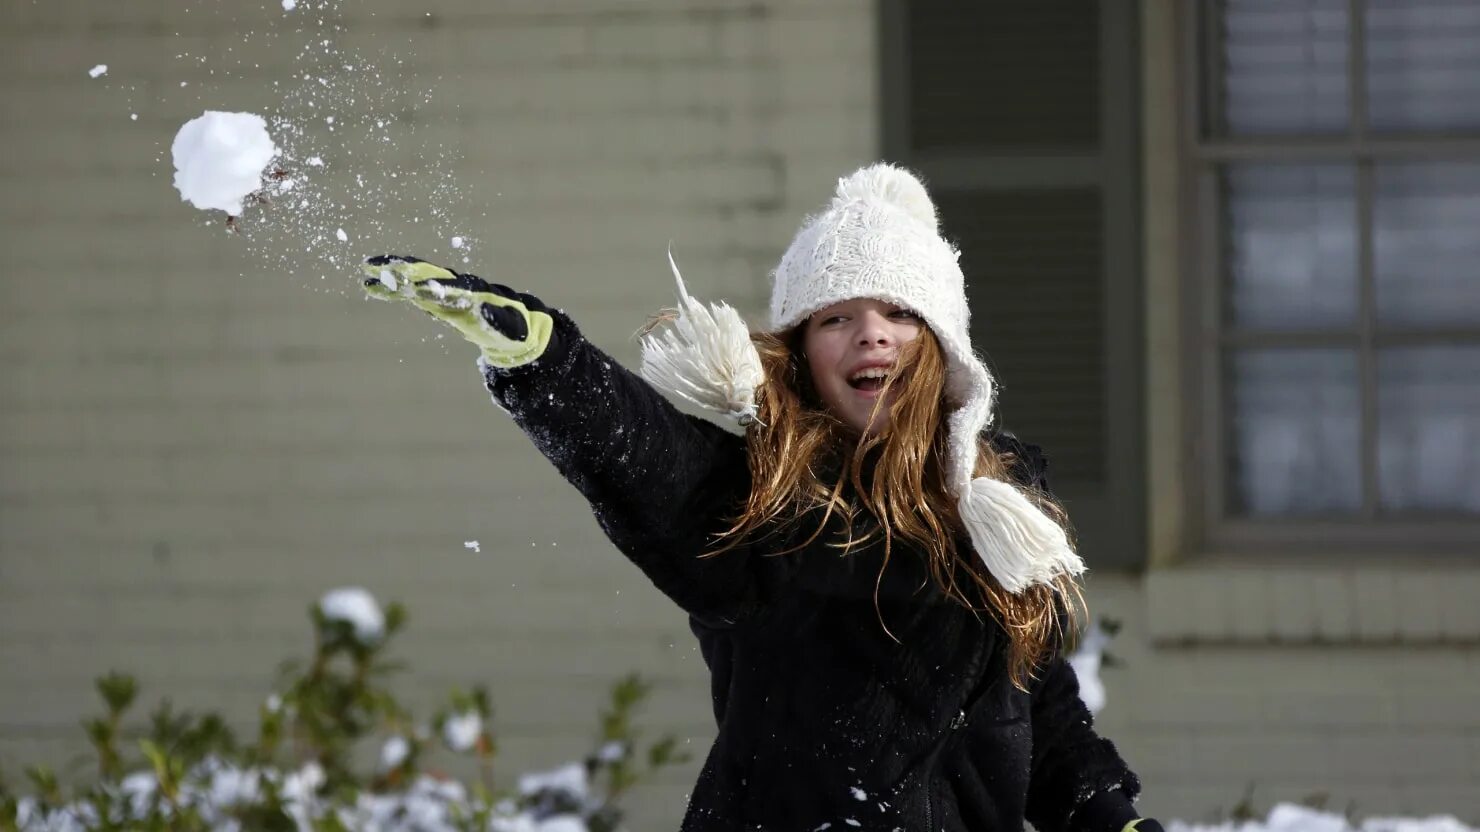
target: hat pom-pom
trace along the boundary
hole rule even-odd
[[[833,206],[838,207],[853,201],[880,201],[895,205],[920,221],[936,228],[938,224],[936,209],[923,184],[914,174],[902,168],[886,163],[879,163],[861,169],[839,180]]]

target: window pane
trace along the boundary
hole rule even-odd
[[[1354,351],[1320,349],[1253,349],[1234,352],[1229,363],[1228,508],[1232,514],[1257,517],[1301,516],[1356,513],[1362,506],[1359,442],[1360,402],[1358,364]]]
[[[1269,329],[1303,329],[1351,326],[1357,313],[1357,247],[1355,223],[1354,170],[1350,166],[1320,165],[1247,164],[1231,166],[1224,171],[1226,250],[1225,319],[1239,327]]]
[[[1348,47],[1347,0],[1227,0],[1222,5],[1221,66],[1215,76],[1220,78],[1224,121],[1229,133],[1241,135],[1345,132],[1349,125],[1347,69]]]
[[[1381,505],[1386,509],[1413,511],[1456,511],[1480,514],[1480,346],[1392,349],[1379,354],[1379,407],[1378,450]]]
[[[1369,126],[1378,131],[1436,130],[1480,127],[1480,4],[1470,0],[1368,0],[1366,60]]]
[[[1379,322],[1388,325],[1417,326],[1472,326],[1480,324],[1480,192],[1480,162],[1387,165],[1375,168],[1373,221],[1376,292]]]

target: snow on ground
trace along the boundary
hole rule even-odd
[[[1451,816],[1436,816],[1425,818],[1376,817],[1352,823],[1342,816],[1292,804],[1277,804],[1265,820],[1238,823],[1198,824],[1174,820],[1164,823],[1167,832],[1478,832]]]

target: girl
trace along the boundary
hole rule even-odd
[[[876,164],[842,179],[831,205],[805,223],[775,270],[769,330],[752,336],[731,307],[699,305],[677,280],[681,305],[668,330],[645,339],[642,380],[584,340],[572,320],[534,297],[411,258],[381,256],[368,261],[366,289],[380,298],[408,300],[480,346],[487,388],[544,453],[585,496],[612,542],[688,615],[711,674],[717,732],[682,825],[683,830],[1021,830],[1026,820],[1041,832],[1161,832],[1131,807],[1140,784],[1109,742],[1096,736],[1072,671],[1059,654],[1075,618],[1083,563],[1070,547],[1045,483],[1042,454],[1005,433],[987,431],[996,388],[968,341],[968,311],[957,251],[939,236],[934,206],[920,182],[903,169]],[[745,430],[743,437],[678,411],[654,387],[734,417]]]

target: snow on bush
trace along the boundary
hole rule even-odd
[[[358,587],[347,587],[329,591],[319,600],[318,610],[327,622],[341,622],[349,625],[356,639],[363,644],[374,644],[385,636],[385,616],[373,596],[365,589]]]
[[[490,722],[491,704],[485,690],[453,691],[446,706],[428,722],[418,722],[382,684],[395,667],[382,657],[387,644],[404,623],[405,611],[396,603],[383,608],[367,590],[352,586],[326,592],[310,609],[317,648],[308,662],[286,664],[281,684],[262,702],[256,739],[241,743],[219,714],[175,712],[165,699],[144,724],[124,724],[138,689],[132,677],[114,672],[96,682],[107,712],[83,722],[98,758],[97,779],[66,794],[57,776],[43,766],[26,769],[32,794],[11,794],[0,777],[0,829],[45,832],[117,829],[175,832],[268,830],[402,832],[614,832],[623,820],[618,798],[663,767],[686,760],[673,736],[661,738],[638,755],[631,715],[650,689],[633,676],[616,683],[595,735],[592,753],[580,762],[517,777],[513,790],[499,785],[492,774],[496,747]],[[438,775],[427,759],[448,753],[473,759],[479,772],[475,783]],[[355,759],[374,759],[371,771],[358,770]]]

